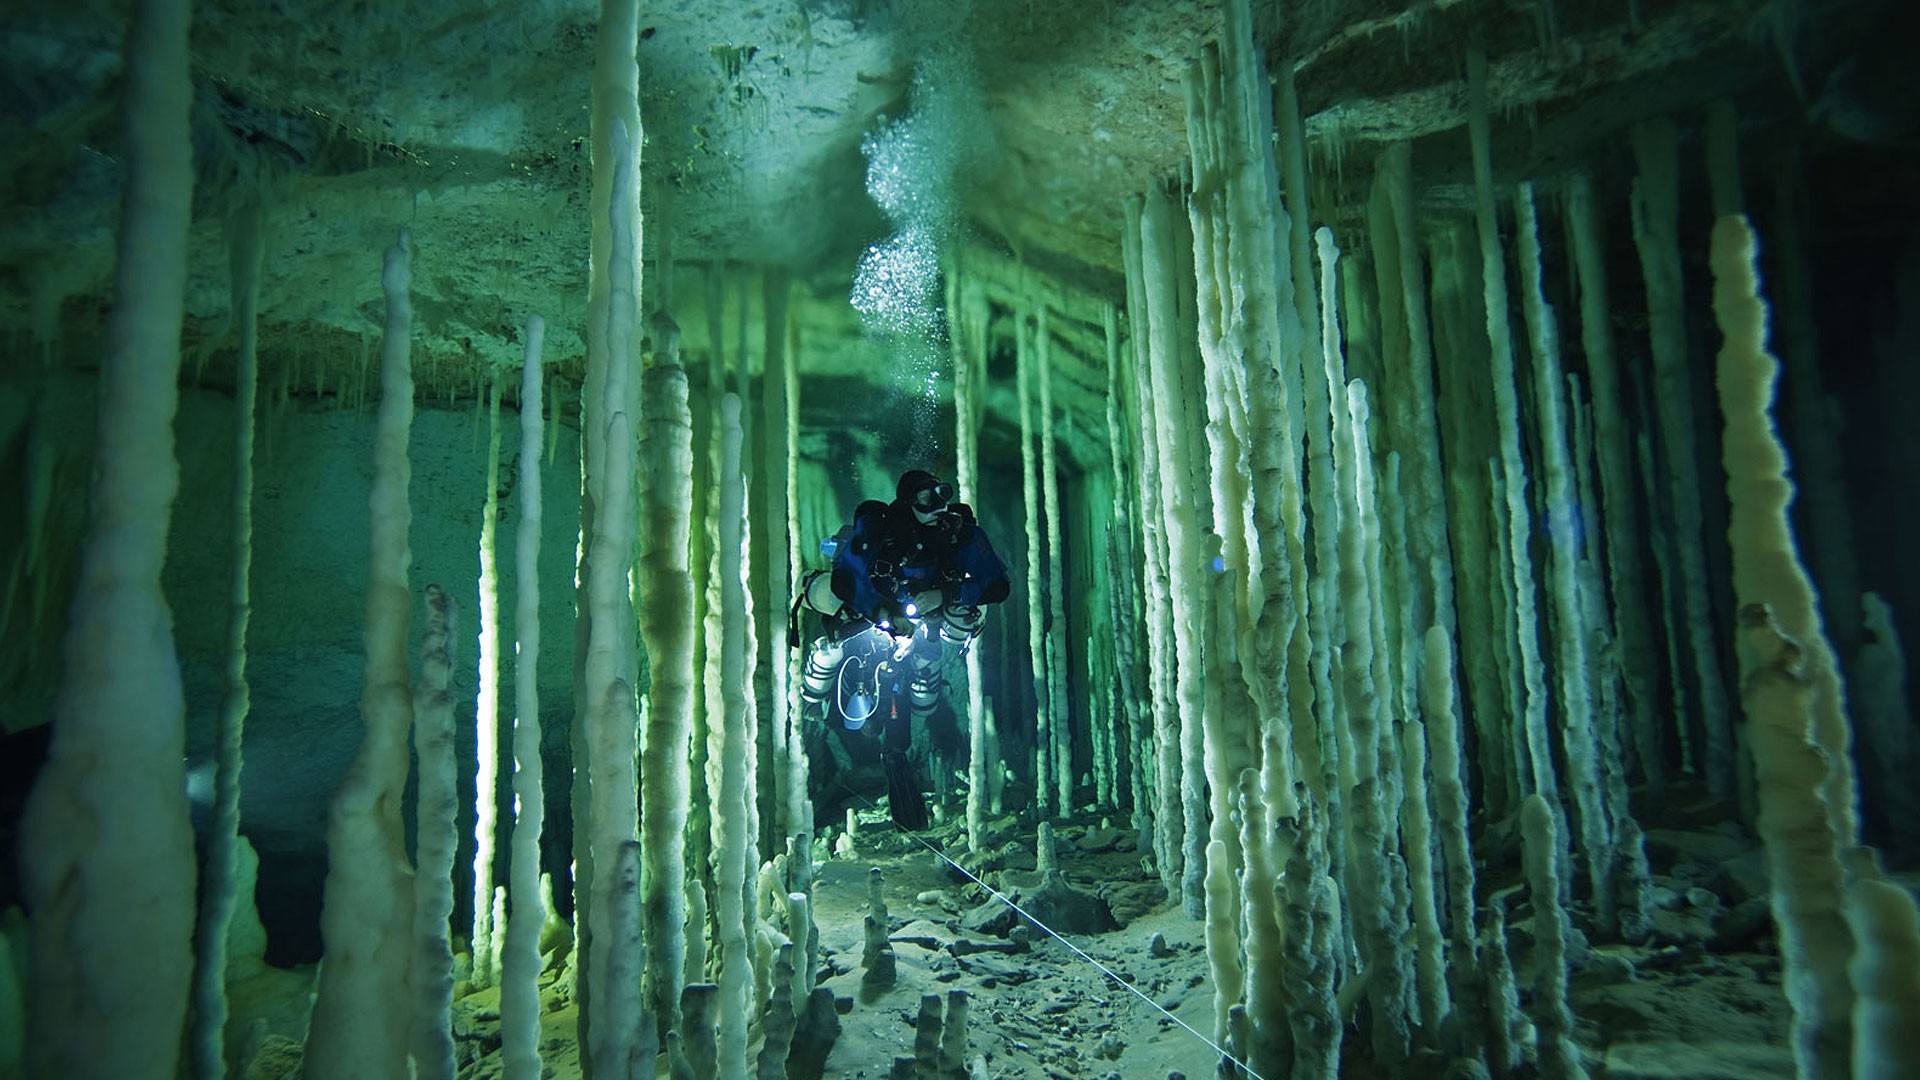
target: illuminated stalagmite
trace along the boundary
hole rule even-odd
[[[224,1032],[228,1011],[226,996],[228,929],[238,902],[234,877],[239,841],[239,811],[243,732],[250,705],[250,690],[246,675],[246,646],[251,607],[253,465],[258,371],[257,317],[263,245],[261,235],[262,208],[257,195],[232,212],[227,223],[234,318],[238,337],[236,351],[233,482],[226,684],[219,716],[214,824],[209,834],[197,929],[191,1043],[193,1070],[198,1080],[216,1080],[225,1075]]]
[[[183,767],[184,707],[167,606],[159,587],[172,505],[180,484],[172,436],[192,183],[187,3],[183,0],[140,0],[127,33],[124,109],[126,194],[116,253],[116,288],[102,367],[94,491],[63,655],[65,670],[53,708],[49,756],[20,822],[23,897],[35,913],[29,989],[29,1066],[35,1075],[108,1078],[171,1077],[179,1054],[191,963],[193,861]]]
[[[374,442],[374,478],[369,494],[372,541],[366,600],[365,675],[360,707],[366,728],[362,743],[333,800],[328,829],[329,869],[321,925],[326,948],[304,1057],[304,1075],[312,1080],[399,1075],[406,1069],[408,1010],[392,1007],[404,995],[413,922],[413,873],[405,854],[399,810],[408,772],[407,735],[413,719],[406,637],[413,603],[406,576],[411,563],[408,441],[414,409],[409,342],[412,321],[410,243],[404,231],[386,253],[382,281],[387,308],[381,367],[381,397]]]
[[[1723,448],[1731,513],[1729,531],[1741,627],[1741,699],[1748,723],[1759,803],[1758,831],[1766,848],[1787,996],[1794,1009],[1793,1049],[1800,1076],[1824,1079],[1851,1075],[1853,990],[1846,967],[1855,943],[1843,915],[1840,851],[1854,842],[1852,805],[1833,801],[1833,793],[1852,791],[1844,692],[1820,619],[1813,587],[1802,566],[1786,512],[1793,495],[1786,456],[1769,418],[1778,363],[1766,349],[1765,307],[1758,294],[1753,235],[1743,218],[1729,216],[1716,225],[1713,238],[1714,310],[1725,340],[1718,358],[1718,385],[1726,425]]]
[[[519,476],[520,516],[516,537],[516,598],[515,709],[512,740],[514,809],[510,846],[509,884],[512,918],[506,927],[501,989],[503,1076],[508,1080],[539,1080],[542,1066],[539,1045],[540,1003],[537,982],[541,966],[539,943],[542,912],[540,845],[544,824],[544,783],[537,679],[540,645],[538,564],[543,506],[543,480],[539,460],[542,431],[542,356],[545,321],[536,314],[527,320],[519,409],[521,443]]]
[[[452,873],[456,848],[456,793],[458,764],[455,752],[453,699],[449,691],[454,655],[452,636],[456,629],[457,606],[446,590],[431,584],[425,591],[426,618],[421,643],[421,673],[414,689],[414,746],[416,763],[416,862],[412,965],[409,976],[414,1011],[409,1041],[415,1077],[453,1079],[457,1069],[450,1015],[455,981],[449,923],[454,904]]]

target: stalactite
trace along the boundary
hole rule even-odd
[[[235,368],[234,473],[231,501],[228,643],[224,690],[217,723],[215,792],[197,929],[190,1053],[195,1080],[219,1080],[226,1075],[224,1034],[228,1013],[226,990],[228,929],[238,902],[234,877],[239,841],[239,803],[245,723],[251,703],[246,671],[246,648],[251,609],[252,513],[258,364],[257,321],[260,273],[264,246],[261,239],[262,206],[251,198],[227,220],[233,318],[237,333]],[[29,546],[38,546],[39,527],[29,531]]]
[[[1516,659],[1523,688],[1522,709],[1515,714],[1523,717],[1532,788],[1552,802],[1558,802],[1558,786],[1553,770],[1547,732],[1547,695],[1534,594],[1534,572],[1529,543],[1531,528],[1514,356],[1508,321],[1508,293],[1493,185],[1487,95],[1487,60],[1483,44],[1477,40],[1469,52],[1470,126],[1477,197],[1477,219],[1493,389],[1507,522],[1509,579],[1514,592],[1514,629],[1518,651]]]
[[[1570,928],[1561,900],[1560,875],[1553,864],[1567,846],[1565,840],[1554,835],[1558,829],[1558,811],[1537,791],[1523,803],[1521,813],[1524,865],[1532,902],[1535,951],[1533,992],[1530,1001],[1532,1017],[1538,1036],[1538,1068],[1544,1080],[1583,1080],[1587,1073],[1572,1039],[1574,1020],[1567,1001],[1566,937]]]
[[[1759,800],[1758,830],[1765,846],[1787,996],[1795,1011],[1792,1043],[1800,1076],[1824,1078],[1850,1075],[1854,991],[1845,969],[1856,945],[1843,917],[1840,851],[1856,841],[1854,790],[1843,689],[1820,619],[1813,587],[1800,563],[1787,511],[1792,497],[1786,457],[1769,417],[1779,365],[1766,346],[1766,312],[1754,263],[1754,238],[1744,218],[1728,217],[1716,224],[1713,237],[1714,314],[1725,339],[1717,361],[1720,401],[1725,423],[1722,461],[1727,474],[1735,593],[1740,605],[1742,698],[1754,761]]]
[[[1147,635],[1153,772],[1148,786],[1154,795],[1154,832],[1152,850],[1158,875],[1169,896],[1178,894],[1182,871],[1180,843],[1184,835],[1183,808],[1177,797],[1177,755],[1169,742],[1175,719],[1171,646],[1173,620],[1157,442],[1157,408],[1150,380],[1152,319],[1148,306],[1143,257],[1144,199],[1134,198],[1127,201],[1122,253],[1127,264],[1128,308],[1131,320],[1133,352],[1130,372],[1138,415],[1136,452],[1143,560],[1143,586]]]
[[[387,315],[382,347],[382,390],[374,441],[374,475],[369,495],[371,530],[364,683],[360,704],[366,733],[331,805],[328,834],[329,868],[320,926],[327,960],[320,971],[302,1073],[311,1080],[397,1075],[404,1071],[409,1011],[391,1007],[403,994],[412,921],[412,891],[398,811],[408,769],[406,741],[412,719],[406,639],[412,604],[406,576],[411,562],[408,441],[413,413],[413,385],[410,367],[410,242],[405,231],[386,253],[382,279]]]
[[[1801,146],[1791,144],[1779,154],[1769,231],[1772,269],[1771,310],[1775,347],[1784,365],[1788,429],[1793,433],[1794,462],[1808,510],[1802,517],[1807,534],[1807,556],[1817,585],[1830,639],[1844,661],[1861,647],[1865,613],[1858,601],[1865,588],[1860,579],[1859,537],[1846,480],[1843,440],[1846,416],[1838,400],[1826,389],[1830,376],[1822,372],[1822,351],[1810,273],[1814,262],[1807,254],[1802,236],[1807,214],[1805,158]],[[1920,814],[1908,820],[1920,829]]]
[[[456,1073],[455,1043],[450,1021],[455,979],[449,922],[454,904],[452,873],[457,844],[457,761],[455,752],[453,699],[448,691],[454,655],[451,643],[457,609],[452,597],[435,584],[425,590],[426,623],[421,644],[421,676],[413,691],[414,745],[417,762],[416,857],[411,965],[408,976],[413,998],[409,1047],[415,1075],[433,1080],[452,1080]]]
[[[730,393],[722,399],[723,447],[720,502],[721,602],[724,630],[721,654],[724,715],[710,733],[709,757],[719,765],[719,785],[714,789],[713,840],[717,891],[714,902],[720,970],[718,1046],[721,1076],[744,1076],[748,1017],[753,1010],[747,996],[753,980],[749,962],[745,904],[749,835],[744,813],[748,778],[745,757],[745,729],[751,722],[746,695],[747,665],[751,647],[748,641],[745,584],[745,496],[742,457],[741,403],[738,396]]]
[[[22,896],[34,914],[29,984],[29,1075],[103,1078],[172,1077],[178,1064],[190,981],[193,910],[193,843],[184,793],[184,703],[161,579],[171,507],[180,484],[173,439],[192,179],[187,2],[141,0],[127,25],[123,110],[125,205],[117,240],[114,297],[102,367],[90,515],[63,650],[63,674],[53,703],[48,756],[19,823]]]
[[[1068,631],[1065,602],[1064,540],[1060,502],[1057,457],[1055,447],[1052,386],[1053,381],[1052,344],[1048,308],[1042,304],[1036,315],[1034,362],[1037,367],[1040,464],[1047,561],[1046,593],[1048,606],[1046,643],[1048,728],[1051,737],[1057,814],[1064,817],[1071,813],[1074,784],[1071,710],[1067,695],[1070,681],[1066,673],[1066,635]]]
[[[1661,742],[1652,706],[1652,681],[1655,677],[1653,631],[1645,610],[1638,501],[1611,325],[1610,294],[1591,177],[1581,172],[1572,178],[1565,204],[1568,237],[1580,306],[1581,339],[1591,390],[1601,499],[1597,504],[1604,532],[1607,573],[1613,599],[1610,615],[1631,717],[1633,743],[1642,776],[1657,794],[1665,780]]]
[[[1036,812],[1043,821],[1054,813],[1052,713],[1049,707],[1042,559],[1039,463],[1033,444],[1036,438],[1032,398],[1033,332],[1024,313],[1016,314],[1016,363],[1022,467],[1023,519],[1025,523],[1028,632],[1035,714],[1035,771],[1034,780]]]
[[[1447,538],[1448,518],[1434,382],[1433,347],[1413,211],[1411,147],[1402,141],[1390,146],[1380,155],[1376,182],[1386,212],[1374,231],[1374,249],[1383,309],[1393,311],[1395,332],[1387,336],[1402,343],[1385,355],[1389,382],[1385,388],[1402,420],[1401,443],[1395,446],[1403,456],[1409,519],[1417,525],[1405,540],[1415,570],[1423,570],[1438,561],[1427,598],[1434,621],[1453,634],[1457,625],[1453,592],[1453,559]],[[1422,626],[1417,612],[1412,627]]]
[[[1667,121],[1650,121],[1634,127],[1633,144],[1640,175],[1635,180],[1634,233],[1645,278],[1654,390],[1664,464],[1662,499],[1672,517],[1672,533],[1666,539],[1679,563],[1675,568],[1677,595],[1669,594],[1667,607],[1680,610],[1697,691],[1696,701],[1705,738],[1702,768],[1711,791],[1722,796],[1733,793],[1734,750],[1712,613],[1703,532],[1701,474],[1694,439],[1695,415],[1686,341],[1685,308],[1678,229],[1679,191],[1676,133]]]
[[[542,928],[532,915],[542,909],[540,857],[544,817],[544,783],[537,676],[540,653],[538,568],[543,510],[540,453],[542,438],[542,359],[544,320],[537,314],[527,319],[519,408],[521,439],[519,470],[520,517],[516,535],[516,599],[515,716],[512,741],[515,816],[510,839],[509,881],[513,915],[506,927],[500,1006],[504,1080],[541,1080],[540,1005],[537,982],[541,967],[539,948]]]
[[[492,987],[496,979],[489,960],[493,950],[491,910],[498,792],[500,646],[496,536],[498,516],[500,430],[500,388],[497,378],[490,380],[486,400],[488,438],[479,548],[478,609],[479,674],[475,718],[476,759],[472,929],[470,942],[471,984],[476,988]],[[476,395],[476,415],[481,398]]]
[[[1441,385],[1443,456],[1453,464],[1443,479],[1451,550],[1463,553],[1490,552],[1496,546],[1489,525],[1492,496],[1484,487],[1484,473],[1466,463],[1484,461],[1490,449],[1478,438],[1485,433],[1479,418],[1489,409],[1486,383],[1477,376],[1487,368],[1480,320],[1467,313],[1479,296],[1470,286],[1478,249],[1464,241],[1465,227],[1454,221],[1434,231],[1430,253],[1434,349]],[[1454,692],[1467,700],[1463,716],[1470,717],[1477,734],[1481,794],[1490,816],[1510,815],[1517,806],[1518,777],[1514,776],[1496,655],[1492,603],[1497,591],[1490,559],[1463,556],[1453,563],[1460,676]]]
[[[586,659],[588,758],[591,808],[588,823],[596,871],[590,909],[589,1000],[596,1013],[587,1023],[592,1076],[622,1076],[634,1052],[639,986],[613,982],[615,971],[632,967],[636,959],[615,953],[624,943],[613,931],[624,914],[612,905],[619,886],[612,861],[638,834],[637,703],[631,678],[634,666],[632,598],[627,586],[636,519],[634,512],[635,439],[629,387],[637,356],[638,224],[631,216],[637,199],[638,163],[624,123],[614,123],[609,141],[617,162],[610,212],[615,243],[607,267],[612,286],[604,339],[608,355],[596,416],[603,418],[600,490],[588,560],[592,576],[587,584],[590,625]]]
[[[1541,255],[1532,185],[1521,183],[1515,197],[1524,317],[1531,341],[1534,365],[1533,382],[1547,520],[1549,599],[1557,623],[1554,663],[1561,706],[1561,731],[1569,789],[1579,821],[1581,849],[1587,861],[1596,921],[1606,935],[1618,933],[1613,882],[1616,862],[1609,811],[1601,787],[1601,772],[1591,678],[1593,665],[1586,647],[1579,586],[1580,538],[1577,484],[1570,453],[1563,401],[1557,322],[1543,290]]]

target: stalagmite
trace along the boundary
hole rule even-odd
[[[950,330],[954,374],[956,482],[959,499],[977,508],[978,435],[976,398],[984,394],[985,367],[984,363],[987,309],[984,297],[970,291],[962,304],[954,303],[959,289],[956,273],[948,272],[948,311],[957,313]],[[976,855],[985,852],[988,793],[987,719],[980,651],[976,648],[966,649],[968,754],[966,814],[966,833],[969,850]]]
[[[940,1080],[939,1059],[943,1021],[942,997],[935,993],[924,993],[921,998],[919,1011],[914,1025],[915,1029],[913,1062],[918,1080]]]
[[[1715,315],[1725,339],[1718,358],[1718,384],[1725,423],[1723,461],[1727,474],[1735,593],[1740,606],[1742,703],[1745,712],[1759,802],[1758,831],[1765,846],[1788,999],[1794,1010],[1793,1048],[1800,1076],[1824,1080],[1849,1076],[1853,1054],[1850,1024],[1854,993],[1846,968],[1856,945],[1843,916],[1840,852],[1855,840],[1852,770],[1842,686],[1823,632],[1813,587],[1802,568],[1787,513],[1792,494],[1785,454],[1768,416],[1779,365],[1766,347],[1766,307],[1758,295],[1753,236],[1743,217],[1728,217],[1715,224],[1712,251]]]
[[[1157,446],[1157,411],[1150,378],[1151,323],[1144,272],[1144,200],[1128,199],[1122,251],[1127,265],[1128,305],[1132,327],[1133,361],[1130,371],[1138,415],[1136,458],[1143,553],[1143,586],[1148,651],[1149,695],[1153,770],[1148,785],[1154,796],[1153,860],[1161,881],[1170,896],[1179,892],[1181,877],[1181,844],[1184,834],[1182,805],[1177,796],[1177,751],[1171,736],[1175,720],[1172,638],[1173,615],[1169,595],[1169,572]]]
[[[1647,308],[1653,370],[1653,400],[1658,415],[1664,467],[1661,491],[1672,520],[1677,596],[1669,596],[1668,605],[1682,614],[1705,740],[1702,766],[1709,788],[1725,796],[1733,790],[1735,757],[1710,600],[1703,530],[1701,475],[1694,441],[1695,415],[1687,350],[1680,244],[1678,234],[1679,200],[1677,137],[1670,122],[1651,121],[1635,127],[1632,140],[1640,172],[1634,184],[1634,233],[1646,282]]]
[[[397,1075],[404,1070],[409,1012],[391,1007],[404,990],[413,913],[411,871],[406,859],[399,812],[408,769],[406,742],[412,719],[406,639],[413,601],[406,581],[410,564],[408,487],[411,471],[407,448],[413,413],[413,386],[410,367],[410,243],[405,231],[386,253],[382,281],[388,312],[382,346],[382,392],[374,440],[374,476],[369,496],[372,537],[366,608],[365,676],[360,705],[366,733],[331,805],[328,835],[329,869],[321,921],[326,959],[320,973],[304,1062],[304,1076],[315,1079]]]
[[[768,539],[766,582],[772,610],[785,608],[799,564],[795,481],[797,421],[794,366],[787,355],[789,278],[783,270],[769,267],[762,276],[764,324],[763,375],[765,422],[762,437],[765,454],[765,503],[760,522]],[[801,818],[806,794],[805,753],[798,732],[798,653],[789,647],[786,619],[775,616],[767,620],[771,702],[770,721],[773,735],[774,789],[782,796],[773,815],[774,835],[782,838],[811,827]]]
[[[1173,755],[1179,769],[1183,827],[1181,893],[1189,917],[1201,918],[1204,907],[1205,840],[1206,810],[1199,734],[1203,717],[1203,633],[1206,599],[1200,525],[1191,484],[1186,483],[1192,436],[1178,408],[1157,409],[1155,438],[1163,487],[1175,653],[1176,712],[1181,733],[1178,751],[1162,742],[1162,752]],[[1150,376],[1154,396],[1163,404],[1179,405],[1189,390],[1182,383],[1183,356],[1174,271],[1177,260],[1170,200],[1158,190],[1149,193],[1142,218],[1142,273],[1148,310]]]
[[[1451,642],[1443,627],[1436,624],[1425,633],[1420,678],[1420,698],[1424,719],[1408,726],[1431,738],[1433,811],[1446,870],[1449,990],[1459,1017],[1460,1044],[1454,1052],[1476,1059],[1482,1058],[1486,1025],[1484,984],[1475,937],[1475,868],[1468,831],[1469,809],[1460,744],[1460,721],[1453,710],[1452,661]]]
[[[413,999],[409,1047],[415,1076],[437,1080],[452,1080],[456,1072],[455,1045],[450,1023],[455,978],[449,923],[454,904],[452,873],[456,853],[457,779],[453,699],[449,692],[454,653],[451,643],[457,609],[452,597],[435,584],[425,590],[426,623],[421,644],[421,676],[414,690],[414,745],[417,762],[416,857],[411,968],[408,977]]]
[[[1337,886],[1327,874],[1325,824],[1315,800],[1301,799],[1297,816],[1281,823],[1289,852],[1283,878],[1283,943],[1285,963],[1282,987],[1293,1046],[1292,1076],[1300,1080],[1335,1080],[1339,1074],[1342,1021],[1335,996]]]
[[[1587,1075],[1577,1047],[1572,1040],[1574,1021],[1567,1002],[1566,936],[1570,928],[1560,897],[1559,873],[1554,865],[1566,843],[1556,836],[1558,814],[1537,791],[1523,803],[1521,813],[1524,865],[1532,902],[1535,951],[1533,992],[1530,1001],[1532,1016],[1538,1036],[1538,1067],[1544,1080],[1579,1080]]]
[[[1035,771],[1034,780],[1036,812],[1043,821],[1054,812],[1054,794],[1051,719],[1048,690],[1044,597],[1042,582],[1044,552],[1041,543],[1039,463],[1032,444],[1035,438],[1030,368],[1033,364],[1032,332],[1025,314],[1016,314],[1016,364],[1022,471],[1023,519],[1025,523],[1026,603],[1028,618],[1028,637],[1035,716]]]
[[[1561,708],[1561,733],[1568,784],[1579,821],[1581,849],[1587,860],[1596,920],[1605,934],[1618,933],[1613,884],[1615,860],[1610,809],[1625,812],[1625,807],[1609,807],[1601,789],[1601,771],[1591,677],[1593,666],[1587,650],[1578,579],[1581,547],[1579,503],[1562,398],[1562,383],[1557,322],[1543,290],[1541,256],[1532,184],[1521,183],[1515,197],[1524,317],[1533,349],[1535,405],[1547,512],[1548,594],[1556,624],[1554,664]]]
[[[698,1080],[714,1080],[719,1076],[717,1034],[714,1016],[718,987],[710,983],[689,983],[683,988],[679,1011],[682,1021],[680,1044],[687,1067],[684,1074]],[[677,1062],[673,1070],[676,1080],[683,1075]]]
[[[1487,89],[1487,60],[1483,45],[1476,41],[1469,54],[1470,122],[1487,335],[1491,351],[1491,371],[1507,524],[1508,585],[1514,590],[1512,625],[1518,648],[1516,661],[1523,691],[1521,711],[1533,790],[1556,802],[1558,789],[1548,744],[1547,694],[1534,595],[1534,571],[1529,545],[1531,526],[1513,350],[1508,323],[1508,293],[1492,178]]]
[[[970,998],[968,991],[961,989],[950,989],[946,996],[946,1008],[941,1027],[941,1042],[938,1060],[940,1076],[956,1078],[966,1076],[966,1051]]]
[[[757,1080],[785,1080],[787,1075],[786,1060],[793,1039],[795,1024],[795,1008],[793,989],[795,944],[788,942],[779,945],[777,956],[772,967],[772,988],[763,1025],[764,1037],[756,1068]]]
[[[1436,879],[1432,856],[1432,837],[1427,795],[1425,727],[1416,719],[1399,727],[1406,794],[1401,819],[1412,896],[1418,1007],[1422,1038],[1430,1043],[1437,1039],[1441,1021],[1449,1011],[1442,937],[1436,904]]]
[[[219,1080],[226,1075],[224,1032],[228,1015],[226,991],[228,929],[238,902],[234,877],[239,841],[239,808],[243,731],[251,702],[246,673],[246,647],[251,608],[253,461],[258,368],[256,341],[259,280],[263,251],[260,202],[253,198],[231,215],[228,224],[233,319],[238,333],[235,365],[234,472],[231,506],[227,674],[217,725],[214,818],[208,836],[197,930],[190,1053],[195,1080]]]
[[[194,863],[183,767],[184,707],[167,606],[160,585],[171,510],[180,483],[173,439],[192,179],[188,45],[189,4],[181,0],[140,0],[126,31],[123,143],[126,193],[116,252],[114,300],[99,381],[99,409],[89,519],[62,656],[64,671],[53,703],[48,757],[21,818],[19,847],[22,895],[33,915],[28,990],[28,1074],[80,1078],[172,1077],[178,1064],[190,980]]]
[[[868,913],[864,919],[863,984],[870,987],[887,987],[893,985],[896,973],[894,950],[889,940],[889,917],[884,898],[884,878],[881,870],[876,867],[870,869],[868,879]],[[1046,828],[1048,823],[1042,822],[1042,828]]]
[[[615,123],[609,140],[616,163],[610,212],[615,243],[607,268],[613,283],[604,338],[609,357],[597,416],[604,417],[601,488],[587,560],[591,574],[586,584],[590,625],[585,663],[590,814],[588,822],[595,871],[589,912],[589,1007],[587,1052],[592,1076],[622,1076],[633,1055],[639,986],[614,982],[614,970],[631,968],[636,958],[615,954],[624,944],[613,932],[624,913],[615,908],[614,858],[637,836],[636,721],[632,600],[627,586],[634,536],[635,437],[629,390],[637,355],[637,223],[632,216],[637,198],[638,163],[624,123]]]
[[[1632,721],[1633,746],[1643,777],[1657,792],[1664,782],[1662,745],[1651,705],[1656,662],[1653,653],[1653,632],[1644,603],[1638,502],[1618,368],[1611,329],[1612,318],[1598,214],[1591,177],[1579,172],[1571,181],[1566,200],[1567,229],[1580,305],[1581,336],[1593,402],[1596,453],[1602,498],[1598,506],[1604,530],[1608,579],[1614,600],[1611,614]]]
[[[572,819],[574,824],[575,1000],[578,1011],[578,1042],[583,1073],[593,1072],[594,1023],[600,1011],[593,994],[603,981],[592,968],[605,951],[595,939],[601,916],[594,911],[596,898],[604,892],[594,854],[603,832],[595,813],[594,770],[615,768],[614,759],[599,756],[594,733],[605,728],[594,719],[603,715],[607,685],[605,674],[589,677],[593,649],[614,647],[604,636],[614,628],[614,612],[596,610],[612,601],[608,592],[594,596],[595,581],[607,578],[593,565],[606,479],[617,478],[625,488],[633,469],[609,470],[605,459],[612,413],[627,407],[625,395],[614,399],[606,393],[611,360],[628,365],[635,357],[611,347],[609,314],[617,293],[632,293],[635,308],[640,289],[638,177],[619,182],[621,168],[636,171],[641,123],[638,105],[638,0],[602,0],[595,36],[589,117],[592,173],[588,204],[589,251],[585,365],[580,400],[582,494],[576,577]],[[597,616],[605,627],[597,643],[591,626]],[[614,254],[623,251],[618,274],[613,269]],[[630,417],[621,427],[631,439]],[[630,663],[614,670],[632,671]]]
[[[491,378],[486,396],[488,439],[478,561],[479,674],[475,716],[476,755],[474,849],[472,884],[471,984],[477,988],[492,986],[495,980],[489,959],[493,951],[491,910],[496,833],[499,744],[500,634],[498,607],[498,575],[495,543],[498,517],[500,429],[500,386],[497,378]]]
[[[514,814],[510,843],[509,883],[512,917],[506,926],[500,1005],[504,1080],[541,1080],[538,978],[541,968],[539,949],[542,928],[533,916],[542,909],[540,856],[544,817],[544,783],[537,679],[540,649],[538,568],[543,508],[541,467],[543,318],[535,314],[527,319],[519,408],[521,447],[519,461],[520,516],[516,536],[516,603],[515,714],[512,743]]]
[[[749,654],[745,584],[745,495],[742,462],[741,406],[739,397],[730,393],[722,401],[723,446],[720,507],[721,607],[724,628],[721,655],[724,714],[710,732],[709,758],[719,765],[719,783],[713,793],[713,849],[716,862],[714,908],[719,967],[718,1026],[719,1067],[722,1077],[743,1077],[746,1067],[747,1021],[753,1007],[748,995],[753,983],[744,910],[749,836],[744,809],[748,779],[744,745],[745,729],[752,721],[748,711],[746,673]]]
[[[685,921],[686,837],[691,778],[688,760],[695,703],[693,582],[688,561],[691,527],[693,448],[688,384],[683,367],[658,362],[642,376],[641,518],[648,524],[640,539],[635,583],[642,600],[638,614],[650,672],[641,789],[646,857],[643,891],[649,929],[648,1001],[661,1023],[669,1026],[685,962]]]
[[[1858,731],[1863,747],[1860,757],[1873,763],[1874,784],[1867,789],[1879,797],[1865,800],[1881,805],[1881,819],[1890,836],[1888,846],[1896,852],[1920,852],[1920,789],[1910,782],[1916,771],[1916,734],[1912,721],[1913,713],[1907,689],[1906,651],[1893,620],[1893,610],[1880,595],[1869,591],[1859,598],[1866,635],[1854,662],[1852,700],[1858,702]]]
[[[1910,891],[1886,879],[1871,848],[1853,848],[1847,853],[1844,911],[1856,945],[1848,971],[1854,989],[1852,1073],[1854,1080],[1898,1080],[1920,1074],[1920,916]]]
[[[1502,892],[1489,897],[1480,934],[1480,953],[1487,986],[1487,1049],[1493,1076],[1501,1077],[1513,1075],[1521,1065],[1523,1019],[1521,1013],[1517,985],[1506,942],[1507,932],[1506,912],[1507,894]]]
[[[1335,285],[1339,253],[1329,229],[1321,228],[1316,236],[1322,271],[1322,339],[1326,381],[1333,389],[1331,422],[1333,467],[1340,500],[1336,576],[1338,609],[1346,615],[1339,669],[1340,718],[1349,736],[1342,757],[1348,808],[1345,888],[1372,1008],[1372,1042],[1375,1059],[1389,1064],[1404,1060],[1408,1052],[1407,981],[1410,972],[1394,926],[1405,919],[1396,911],[1391,889],[1394,837],[1384,795],[1385,775],[1381,742],[1385,719],[1375,671],[1376,653],[1372,622],[1374,581],[1368,571],[1368,524],[1375,512],[1364,434],[1364,394],[1358,416],[1350,409],[1341,364]]]
[[[1069,680],[1066,671],[1065,548],[1062,524],[1054,433],[1052,383],[1052,340],[1047,307],[1042,305],[1037,313],[1034,360],[1037,365],[1040,459],[1047,559],[1046,593],[1048,602],[1046,643],[1048,728],[1051,737],[1057,812],[1063,817],[1072,812],[1073,775],[1073,743],[1067,694]]]
[[[598,970],[606,977],[600,1001],[605,1006],[618,1006],[624,1011],[607,1013],[596,1027],[600,1040],[593,1065],[595,1077],[641,1079],[654,1073],[656,1038],[652,1017],[642,1009],[641,979],[648,960],[640,905],[641,845],[637,840],[622,841],[611,859],[604,862],[609,872],[605,907],[608,914],[605,933],[610,942],[605,961]]]

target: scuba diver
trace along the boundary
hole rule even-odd
[[[844,730],[861,732],[879,709],[882,675],[905,676],[908,711],[881,717],[882,753],[893,819],[905,829],[925,828],[928,810],[907,758],[913,720],[924,721],[939,703],[944,684],[942,665],[948,643],[964,652],[985,624],[983,605],[1002,602],[1011,591],[1006,570],[967,504],[954,501],[954,487],[928,472],[912,469],[899,478],[893,503],[861,502],[851,522],[823,547],[832,553],[832,570],[815,570],[803,578],[793,615],[804,605],[822,614],[826,631],[812,643],[802,687],[803,715],[838,719]],[[789,640],[798,641],[797,624]]]

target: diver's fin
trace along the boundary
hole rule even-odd
[[[889,804],[893,821],[902,828],[911,831],[924,830],[928,824],[928,808],[915,776],[911,760],[903,753],[889,752],[882,755],[888,786]]]

